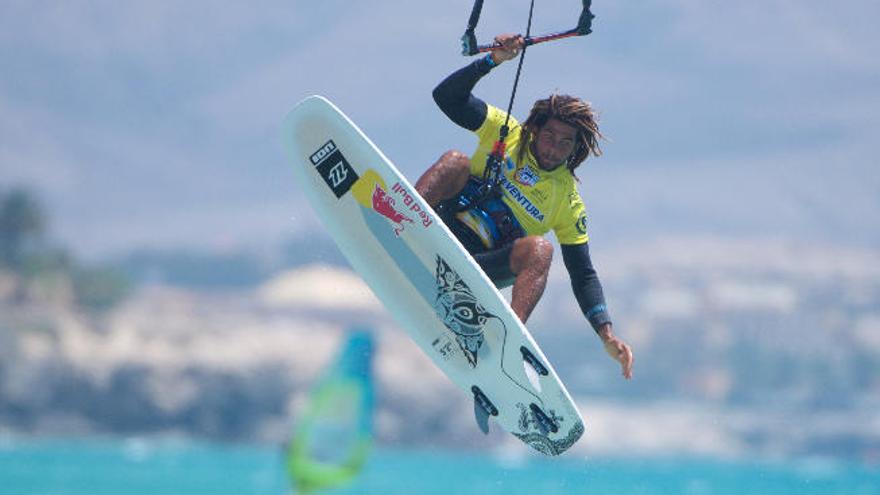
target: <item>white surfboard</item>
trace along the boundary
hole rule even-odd
[[[503,428],[545,455],[559,455],[576,442],[584,432],[584,423],[572,399],[537,344],[493,284],[438,217],[380,150],[334,105],[320,96],[312,96],[299,103],[284,120],[283,140],[301,189],[347,259],[414,341],[453,382],[474,399],[477,424],[487,433],[489,416]]]

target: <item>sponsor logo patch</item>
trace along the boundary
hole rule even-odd
[[[517,182],[525,186],[534,186],[539,180],[539,175],[533,171],[529,166],[526,166],[521,168],[516,171],[514,177]]]
[[[330,140],[310,156],[310,160],[326,183],[338,198],[340,198],[349,191],[351,187],[359,178],[357,174],[332,140]]]
[[[577,220],[576,225],[577,231],[581,234],[586,234],[587,230],[587,219],[586,214],[582,213]]]

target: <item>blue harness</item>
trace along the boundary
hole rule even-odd
[[[473,198],[478,198],[482,180],[476,177],[471,177],[454,203],[454,218],[464,226],[479,239],[486,251],[501,248],[513,243],[517,239],[525,236],[525,232],[509,208],[498,195],[493,195],[477,203]]]

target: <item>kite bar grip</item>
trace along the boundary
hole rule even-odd
[[[575,29],[569,31],[538,36],[524,38],[524,46],[530,46],[546,42],[577,36],[583,36]],[[470,55],[495,51],[503,48],[502,44],[494,43],[495,44],[480,45],[476,46],[476,51]]]
[[[578,21],[578,25],[571,30],[543,35],[537,36],[529,36],[524,39],[525,46],[529,46],[546,42],[577,36],[585,36],[592,32],[591,28],[592,20],[596,17],[590,12],[591,0],[582,0],[583,8]],[[461,38],[462,44],[462,54],[466,56],[470,56],[502,49],[502,45],[497,43],[482,45],[478,45],[474,31],[479,18],[482,7],[483,0],[476,0],[470,16],[468,27]]]

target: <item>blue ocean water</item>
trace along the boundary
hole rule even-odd
[[[528,458],[520,461],[500,460],[487,455],[425,450],[396,450],[376,448],[364,472],[353,485],[327,494],[478,494],[482,495],[541,494],[765,494],[880,494],[880,468],[826,461],[812,461],[777,463],[753,463],[687,459],[602,460],[567,457],[558,459]],[[5,495],[202,494],[292,494],[284,471],[282,450],[261,446],[242,446],[133,440],[125,441],[42,441],[0,440],[0,493]]]

